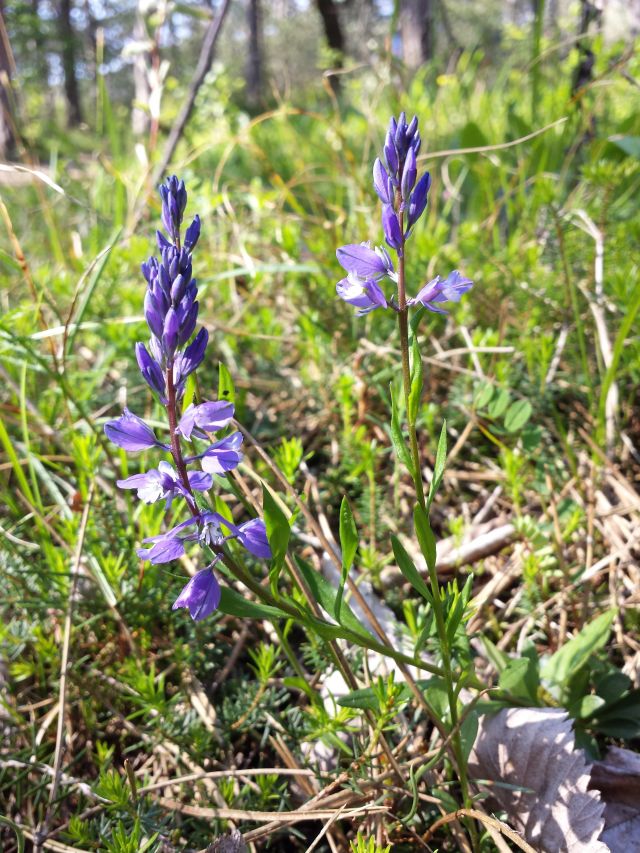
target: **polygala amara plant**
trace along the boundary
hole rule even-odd
[[[164,499],[167,510],[176,499],[191,516],[162,534],[143,540],[151,547],[138,549],[138,555],[154,564],[168,563],[185,554],[185,542],[198,542],[214,558],[188,582],[174,603],[173,608],[186,607],[195,621],[202,620],[220,604],[221,590],[213,568],[223,558],[225,541],[236,539],[254,556],[267,559],[271,554],[263,521],[255,518],[236,525],[219,512],[204,507],[195,494],[208,492],[213,484],[213,475],[232,471],[242,460],[242,435],[237,430],[212,443],[209,435],[229,427],[234,415],[234,404],[225,400],[192,404],[179,414],[187,379],[203,363],[209,335],[203,326],[194,336],[198,318],[197,284],[192,275],[192,254],[200,235],[201,221],[197,215],[182,236],[182,224],[187,198],[184,182],[172,175],[160,188],[162,203],[162,222],[166,233],[157,231],[158,257],[152,257],[141,266],[147,285],[144,303],[144,312],[150,335],[148,347],[140,342],[135,345],[136,358],[142,376],[166,411],[169,435],[168,445],[159,441],[151,427],[127,409],[120,417],[105,424],[104,431],[111,442],[129,453],[154,448],[170,454],[173,464],[165,460],[159,462],[158,467],[117,482],[119,488],[135,490],[139,499],[148,504]],[[204,449],[194,449],[195,442],[206,442]],[[183,441],[191,447],[185,456]]]
[[[412,585],[428,601],[434,617],[438,651],[444,672],[443,682],[447,697],[452,744],[465,807],[470,809],[471,801],[466,770],[466,760],[460,735],[459,690],[466,677],[472,680],[473,666],[469,656],[462,654],[455,648],[457,631],[464,630],[463,617],[470,589],[469,581],[460,595],[454,582],[446,593],[441,589],[436,570],[436,541],[429,522],[429,509],[442,478],[446,459],[446,424],[442,428],[429,493],[425,494],[416,424],[423,387],[423,369],[416,328],[425,309],[438,314],[448,313],[441,307],[444,302],[457,302],[474,284],[456,269],[444,279],[438,277],[420,286],[415,296],[408,296],[405,274],[407,244],[414,227],[426,209],[431,181],[428,171],[418,179],[417,158],[421,145],[417,116],[408,123],[404,112],[390,119],[381,158],[376,158],[373,168],[373,185],[382,203],[382,228],[387,245],[395,255],[395,264],[385,246],[372,247],[367,243],[345,245],[337,250],[337,259],[348,274],[336,286],[338,296],[356,308],[359,316],[381,309],[392,309],[397,313],[402,360],[402,383],[409,441],[402,432],[392,386],[391,434],[397,455],[410,472],[415,488],[414,524],[417,538],[429,571],[430,590],[424,583],[398,540],[393,541],[394,553],[400,569]],[[419,311],[409,324],[409,309],[418,307]],[[392,295],[382,287],[392,282],[396,289]],[[472,837],[475,843],[475,832],[471,827]]]
[[[352,243],[337,250],[337,256],[348,275],[337,284],[338,295],[364,315],[380,308],[397,312],[402,356],[402,375],[408,436],[401,430],[399,409],[392,395],[391,433],[395,450],[411,474],[416,489],[415,531],[429,569],[430,587],[424,581],[397,539],[393,539],[394,555],[406,578],[426,601],[436,629],[427,631],[411,656],[394,649],[385,638],[376,639],[344,600],[345,586],[359,539],[346,499],[341,510],[342,577],[338,591],[306,562],[296,558],[297,571],[291,577],[307,600],[303,605],[278,587],[290,536],[289,521],[267,489],[264,493],[265,521],[257,517],[236,524],[218,497],[213,508],[204,497],[212,488],[214,475],[226,475],[242,462],[242,434],[231,430],[235,409],[229,400],[197,402],[183,407],[187,380],[203,362],[208,340],[206,329],[198,327],[197,285],[192,276],[192,256],[200,235],[201,222],[197,215],[182,235],[182,223],[188,197],[183,182],[172,176],[161,187],[163,231],[156,232],[159,254],[141,266],[147,285],[143,308],[150,335],[149,344],[137,343],[134,351],[141,374],[167,415],[168,442],[161,441],[149,424],[126,408],[120,417],[105,424],[106,437],[128,453],[154,449],[169,456],[152,469],[117,481],[119,488],[133,490],[145,504],[164,500],[166,509],[188,516],[158,535],[144,539],[138,555],[154,564],[165,564],[183,556],[189,543],[197,543],[206,555],[206,566],[192,577],[175,600],[173,608],[187,607],[193,620],[200,621],[219,607],[236,615],[292,619],[331,642],[341,638],[432,673],[432,683],[445,691],[448,708],[426,704],[439,727],[450,726],[451,748],[465,806],[471,806],[458,709],[460,688],[465,684],[477,686],[470,655],[460,650],[471,583],[460,593],[455,584],[441,591],[435,568],[435,538],[429,523],[429,510],[444,471],[447,435],[443,426],[429,492],[425,494],[416,425],[423,384],[422,363],[415,329],[426,309],[441,315],[445,301],[458,301],[473,284],[456,269],[443,280],[438,277],[420,287],[414,297],[407,297],[404,267],[407,241],[426,207],[430,181],[428,173],[417,179],[417,156],[420,146],[417,118],[407,123],[404,115],[391,120],[384,147],[384,162],[377,158],[374,167],[374,186],[383,203],[382,223],[385,239],[395,259],[386,248]],[[271,559],[269,588],[257,581],[227,549],[233,539],[255,557]],[[261,603],[233,599],[234,591],[222,589],[214,571],[216,565],[243,582]],[[420,654],[431,634],[438,639],[430,644],[439,661],[424,661]],[[384,292],[388,282],[395,284],[396,293]],[[409,309],[419,309],[409,325]],[[326,622],[319,607],[331,617]]]

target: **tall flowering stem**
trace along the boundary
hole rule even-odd
[[[337,249],[337,258],[347,274],[336,286],[338,296],[355,307],[359,316],[381,309],[397,311],[402,363],[402,381],[408,432],[410,468],[416,491],[416,529],[428,565],[431,595],[448,697],[452,732],[452,743],[465,808],[471,806],[465,758],[460,737],[456,686],[454,682],[452,646],[447,631],[447,618],[435,564],[435,542],[429,526],[428,511],[432,495],[426,500],[416,425],[418,408],[414,400],[422,391],[422,373],[413,364],[415,380],[412,376],[411,357],[421,359],[416,339],[412,342],[409,332],[409,310],[421,306],[434,313],[447,313],[441,306],[446,301],[458,301],[472,286],[472,282],[455,269],[444,279],[437,277],[421,286],[415,296],[408,296],[405,272],[406,247],[414,227],[426,208],[431,180],[428,172],[418,180],[417,158],[421,145],[417,117],[408,122],[403,112],[398,119],[391,118],[385,139],[382,157],[375,160],[373,168],[373,185],[382,203],[382,227],[386,243],[396,255],[395,266],[386,247],[371,247],[369,243],[350,244]],[[381,286],[387,280],[396,285],[396,292],[390,295]],[[470,826],[472,841],[477,845],[475,827]]]
[[[167,510],[176,499],[188,512],[190,516],[165,532],[143,541],[151,547],[138,549],[138,555],[154,564],[168,563],[182,556],[188,542],[196,542],[213,559],[188,582],[174,603],[173,608],[186,607],[195,621],[203,619],[218,607],[223,593],[213,570],[221,559],[252,589],[254,585],[249,574],[232,560],[225,547],[228,540],[237,539],[254,557],[269,558],[271,553],[263,520],[253,519],[237,525],[224,514],[207,507],[204,497],[197,499],[196,492],[205,493],[211,489],[214,475],[221,475],[234,469],[241,461],[242,434],[234,431],[211,443],[210,434],[227,430],[234,416],[234,406],[225,400],[190,405],[181,411],[187,380],[203,362],[208,341],[207,329],[196,329],[198,319],[197,282],[192,276],[192,254],[200,237],[201,223],[197,215],[182,235],[182,223],[188,197],[184,183],[173,175],[160,187],[163,231],[157,231],[158,256],[152,257],[141,267],[147,286],[144,302],[144,313],[150,335],[148,344],[137,342],[135,352],[140,372],[157,399],[165,407],[168,423],[169,445],[159,441],[154,432],[143,420],[127,410],[120,417],[105,424],[105,433],[114,444],[130,453],[154,448],[170,454],[173,465],[163,459],[155,469],[118,481],[119,488],[136,490],[139,499],[148,504],[165,499]],[[187,442],[194,450],[185,458],[182,442]]]

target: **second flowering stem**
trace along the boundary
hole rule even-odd
[[[424,490],[420,454],[417,436],[416,418],[412,412],[410,401],[412,393],[412,373],[410,359],[410,349],[408,311],[406,300],[406,291],[404,245],[404,236],[398,252],[398,322],[402,361],[403,390],[413,470],[413,477],[419,509],[428,521],[428,513]],[[446,617],[440,593],[440,586],[434,561],[429,559],[425,553],[428,566],[434,613],[439,641],[450,712],[452,731],[452,744],[457,766],[463,802],[466,808],[470,808],[471,804],[465,758],[460,737],[457,707],[457,698],[452,669],[452,655],[446,627]],[[404,235],[403,213],[398,192],[396,199],[400,229]],[[476,846],[475,827],[469,827],[474,846]],[[413,345],[414,358],[421,358],[418,347]],[[414,363],[414,375],[420,375],[416,365]]]

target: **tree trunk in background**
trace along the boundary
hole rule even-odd
[[[572,86],[572,95],[574,95],[590,83],[595,62],[595,56],[587,39],[583,38],[588,34],[591,23],[595,23],[598,28],[602,17],[602,8],[600,3],[587,0],[581,0],[580,17],[578,31],[580,38],[577,43],[580,59],[575,71]]]
[[[433,57],[434,45],[434,23],[433,12],[434,0],[401,0],[400,15],[400,26],[403,60],[409,68],[416,69]]]
[[[134,106],[132,112],[132,130],[135,136],[143,136],[148,133],[150,124],[149,102],[151,91],[148,76],[148,52],[142,49],[137,49],[133,58]],[[133,29],[134,41],[137,47],[149,40],[143,15],[139,3]]]
[[[60,0],[59,7],[59,32],[61,40],[61,55],[64,78],[64,87],[67,106],[67,125],[71,127],[79,125],[82,121],[82,114],[76,70],[76,51],[75,36],[71,21],[71,0]]]
[[[260,0],[248,0],[248,22],[249,36],[248,55],[246,73],[246,93],[248,103],[253,107],[259,106],[263,92],[263,68],[262,45],[262,30]]]
[[[5,22],[4,1],[0,0],[0,160],[6,160],[14,154],[15,144],[14,129],[11,111],[11,95],[10,91],[12,67],[10,47]]]
[[[339,16],[338,8],[333,0],[316,0],[316,5],[322,20],[325,36],[329,47],[338,54],[336,63],[337,67],[342,67],[342,56],[344,52],[344,38]],[[333,91],[337,93],[339,86],[339,78],[332,75],[329,79]]]

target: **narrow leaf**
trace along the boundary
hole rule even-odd
[[[430,507],[442,481],[446,465],[447,447],[446,419],[442,426],[437,446],[435,463],[427,501],[427,512]]]
[[[369,641],[370,636],[352,610],[349,605],[343,602],[338,614],[337,609],[337,590],[325,579],[323,575],[305,561],[296,556],[296,562],[317,603],[328,613],[338,620],[340,615],[340,625],[356,635]]]
[[[432,597],[431,592],[400,541],[397,537],[392,536],[392,546],[397,565],[405,578],[418,593],[423,596],[427,602],[432,603]]]
[[[411,378],[410,391],[408,403],[408,419],[410,424],[415,424],[417,417],[423,389],[423,367],[422,360],[416,336],[414,335],[412,339],[411,350]]]
[[[345,584],[357,550],[359,542],[357,530],[350,506],[346,496],[343,496],[340,510],[339,523],[339,532],[342,556],[342,570],[340,584],[336,599],[336,608],[337,618],[339,622]]]
[[[414,509],[414,524],[420,548],[431,572],[436,570],[436,542],[435,537],[431,529],[428,517],[423,508],[417,503]]]
[[[391,430],[391,437],[393,446],[397,456],[407,469],[413,479],[415,479],[412,461],[407,442],[403,434],[400,424],[398,410],[394,395],[392,383],[390,389],[392,405]]]
[[[272,552],[272,556],[269,574],[271,589],[274,596],[278,596],[278,580],[284,564],[291,530],[285,514],[267,487],[263,483],[263,511],[268,540]]]
[[[221,590],[221,598],[219,606],[219,610],[223,613],[242,618],[265,619],[288,619],[290,616],[279,608],[250,601],[245,598],[235,590],[224,585]]]

